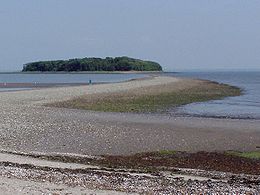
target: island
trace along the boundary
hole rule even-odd
[[[23,72],[33,71],[44,72],[48,72],[46,71],[53,72],[62,71],[66,72],[83,71],[162,71],[162,67],[159,63],[151,61],[145,61],[124,56],[122,57],[114,57],[116,58],[109,57],[103,58],[105,59],[92,57],[90,58],[86,57],[84,58],[80,58],[65,60],[42,61],[28,63],[23,66]]]

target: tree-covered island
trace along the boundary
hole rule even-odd
[[[99,58],[95,58],[93,57],[89,58],[85,57],[87,58],[63,60],[45,61],[41,61],[28,63],[23,66],[23,72],[32,71],[39,71],[43,72],[50,71],[52,72],[61,71],[69,72],[74,71],[162,71],[162,68],[159,63],[126,57],[114,57],[116,58],[109,57],[103,58],[105,59]]]

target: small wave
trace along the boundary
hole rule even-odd
[[[232,99],[228,100],[215,100],[204,102],[200,102],[188,104],[189,105],[183,107],[188,107],[192,105],[193,106],[198,106],[196,105],[203,106],[214,105],[223,106],[221,105],[225,106],[227,105],[236,106],[240,106],[244,107],[245,106],[249,106],[260,107],[260,102],[251,100],[252,101],[248,100],[235,100]]]
[[[260,120],[260,116],[253,116],[249,115],[251,116],[245,115],[221,115],[205,114],[195,114],[191,113],[193,114],[185,113],[171,113],[171,115],[176,116],[192,117],[203,118],[208,118],[225,119],[230,119],[247,120]]]
[[[212,105],[219,105],[228,106],[232,106],[247,107],[260,107],[260,103],[257,103],[253,104],[255,103],[248,104],[250,103],[246,103],[242,104],[244,103],[230,102],[224,102],[220,103],[209,103]]]

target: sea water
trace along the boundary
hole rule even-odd
[[[93,73],[89,74],[85,73],[74,73],[50,74],[46,73],[42,74],[38,73],[33,74],[19,73],[0,73],[0,83],[32,83],[53,84],[75,84],[75,83],[79,84],[98,83],[102,83],[119,82],[146,77],[149,75],[143,74],[139,74],[131,73],[129,74],[125,73],[103,74],[98,73],[98,74]],[[0,91],[21,90],[29,89],[27,88],[22,88],[18,87],[20,88],[0,88]]]
[[[132,79],[142,78],[146,76],[147,75],[141,74],[135,74],[133,73],[129,74],[125,73],[103,74],[97,74],[93,73],[93,74],[78,73],[72,74],[74,73],[52,74],[45,73],[43,74],[37,73],[33,74],[19,73],[1,73],[0,76],[0,83],[36,83],[34,82],[41,83],[88,83],[90,79],[91,80],[95,83],[112,82],[117,82],[124,81]]]
[[[194,103],[183,106],[173,111],[178,113],[193,116],[210,117],[231,118],[254,119],[260,119],[260,72],[256,71],[252,72],[197,72],[175,73],[169,73],[172,75],[182,77],[187,77],[203,79],[214,81],[221,83],[225,83],[231,85],[239,87],[243,90],[243,95],[234,97],[230,97],[219,100],[210,101],[198,103]]]

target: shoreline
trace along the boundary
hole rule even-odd
[[[245,117],[241,116],[222,116],[208,115],[204,114],[206,115],[193,114],[181,113],[172,113],[174,114],[170,114],[170,115],[178,117],[196,118],[207,119],[225,119],[230,120],[228,119],[233,120],[246,120],[244,121],[251,120],[258,120],[256,121],[260,120],[260,118],[259,117],[255,117],[247,116],[249,117],[243,116]]]
[[[167,112],[171,108],[176,108],[188,104],[198,102],[205,102],[205,101],[222,99],[228,97],[241,95],[243,93],[240,88],[224,84],[220,84],[216,82],[212,81],[197,79],[180,78],[172,77],[168,77],[169,79],[176,78],[175,82],[170,82],[162,84],[158,83],[157,86],[136,87],[135,89],[130,89],[123,92],[123,89],[121,92],[101,93],[96,97],[92,95],[79,96],[79,97],[62,102],[62,101],[46,105],[52,107],[61,107],[73,109],[78,109],[109,112],[133,112],[140,113]],[[147,80],[147,77],[142,79],[133,79],[128,82],[137,81]],[[154,78],[149,76],[148,80]],[[158,78],[164,78],[159,76]]]
[[[0,89],[0,93],[10,92],[25,91],[38,89],[53,88],[80,86],[86,86],[90,84],[88,83],[0,83]],[[260,120],[260,118],[256,118],[248,116],[249,117],[243,116],[222,116],[208,115],[190,114],[183,112],[184,113],[180,112],[181,113],[169,113],[170,115],[180,117],[185,117],[206,118],[227,119],[252,120]],[[125,80],[126,81],[110,82],[104,82],[92,83],[91,85],[109,84],[118,83],[122,83],[126,82],[148,80],[154,77],[156,75],[150,75],[147,77],[140,78]],[[208,80],[200,79],[194,79],[204,82],[219,84],[218,82]],[[174,110],[186,105],[181,105],[179,106],[172,109]],[[241,96],[242,95],[244,94],[244,89],[240,88],[242,92]],[[233,87],[238,88],[235,86],[230,86]],[[8,89],[6,90],[1,90],[2,89]]]
[[[88,85],[88,83],[40,83],[34,82],[36,83],[0,83],[0,89],[3,88],[11,88],[9,89],[16,88],[42,88],[59,87],[66,87],[75,86]],[[95,84],[97,83],[92,83]]]

